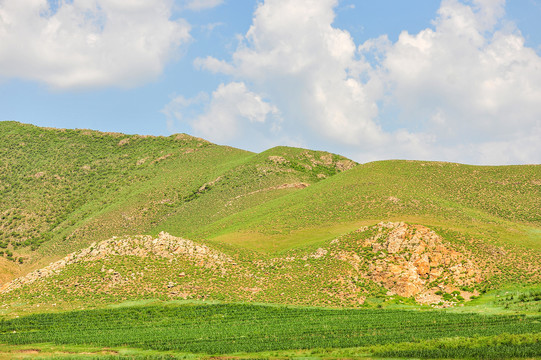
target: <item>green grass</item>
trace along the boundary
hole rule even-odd
[[[182,236],[234,213],[298,190],[294,188],[279,188],[279,185],[301,183],[309,184],[320,181],[318,175],[331,176],[340,171],[341,164],[354,164],[338,155],[292,148],[277,148],[258,154],[215,144],[183,134],[177,134],[166,137],[151,137],[100,132],[87,130],[48,129],[12,122],[0,122],[0,252],[0,270],[14,274],[36,268],[93,242],[124,234],[156,234],[165,229]],[[271,156],[278,157],[279,161],[270,160]]]
[[[437,231],[449,247],[458,250],[489,271],[476,289],[482,292],[518,284],[539,284],[541,275],[541,165],[509,166],[473,166],[448,163],[413,161],[381,161],[358,165],[339,155],[288,147],[277,147],[258,154],[215,144],[183,134],[159,137],[105,133],[87,130],[48,129],[11,122],[0,122],[0,277],[2,282],[44,266],[90,244],[116,236],[143,234],[156,235],[162,231],[203,243],[230,256],[238,265],[209,269],[189,259],[170,260],[157,258],[111,257],[93,263],[72,265],[60,274],[1,297],[4,303],[34,312],[36,306],[62,302],[64,306],[100,306],[117,302],[157,298],[164,300],[179,297],[225,301],[269,302],[325,306],[358,306],[363,300],[377,302],[385,298],[386,288],[359,276],[359,269],[335,258],[299,260],[319,247],[329,249],[332,239],[346,238],[359,227],[385,221],[403,221],[427,226]],[[114,270],[130,281],[115,284],[101,272],[102,265]],[[179,284],[176,294],[166,291],[169,280]],[[366,262],[369,254],[364,250],[349,248]],[[190,273],[190,277],[178,280],[178,272]],[[138,273],[154,274],[150,276],[133,277]],[[294,261],[286,261],[287,256],[298,258]]]
[[[504,245],[515,245],[540,250],[541,246],[538,229],[541,224],[541,187],[536,182],[541,176],[541,165],[491,167],[441,163],[402,161],[383,161],[360,165],[351,170],[335,176],[301,191],[268,202],[257,207],[246,209],[189,234],[192,238],[213,237],[229,239],[244,232],[257,232],[270,239],[278,239],[296,232],[313,229],[313,236],[317,237],[319,228],[336,224],[375,219],[383,220],[398,219],[415,222],[430,226],[443,226],[460,231],[465,234]],[[309,239],[308,235],[297,240],[298,245]],[[256,236],[254,242],[260,242]]]
[[[495,344],[506,348],[507,354],[534,356],[540,356],[539,337],[532,336],[541,332],[541,317],[481,315],[472,313],[459,314],[440,311],[378,310],[336,310],[326,309],[224,304],[218,305],[148,306],[48,314],[38,314],[0,322],[0,343],[11,345],[37,345],[45,343],[72,346],[76,345],[108,349],[123,348],[203,354],[233,354],[305,349],[335,349],[359,347],[374,347],[378,345],[409,343],[409,350],[405,345],[394,350],[408,352],[406,356],[421,356],[427,352],[449,348],[461,355],[476,354],[474,345]],[[381,347],[375,352],[387,356],[397,356],[385,347]],[[439,341],[447,341],[448,347],[433,346]],[[524,344],[532,344],[531,348],[524,348]],[[448,340],[459,336],[462,340]]]

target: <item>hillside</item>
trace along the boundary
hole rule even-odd
[[[403,223],[381,223],[376,226],[363,228],[327,243],[317,249],[293,250],[281,256],[257,257],[248,253],[226,253],[211,247],[162,233],[156,238],[148,236],[115,238],[92,245],[42,269],[7,284],[1,291],[27,303],[44,307],[82,301],[88,306],[103,303],[116,303],[128,300],[151,298],[170,299],[208,299],[234,301],[257,301],[304,305],[358,306],[378,295],[396,295],[401,298],[413,298],[420,303],[428,304],[451,305],[456,298],[445,299],[442,295],[455,293],[464,300],[478,294],[478,285],[492,273],[492,264],[483,264],[470,252],[459,252],[445,245],[443,239],[425,227],[407,225]],[[540,275],[534,272],[530,277]]]
[[[6,121],[0,124],[0,165],[3,169],[0,180],[2,218],[0,223],[2,300],[5,305],[72,307],[76,304],[99,306],[137,299],[198,299],[350,307],[364,306],[385,301],[446,306],[465,301],[488,290],[512,284],[539,285],[541,277],[541,165],[490,167],[419,161],[382,161],[358,165],[343,157],[329,153],[280,146],[258,154],[215,144],[183,134],[161,137],[102,133],[88,130],[45,129]]]
[[[235,242],[247,232],[255,244],[262,238],[281,240],[298,238],[289,245],[302,244],[305,238],[324,232],[330,238],[360,225],[372,224],[382,220],[393,220],[406,221],[455,231],[503,245],[519,246],[541,250],[541,165],[509,166],[473,166],[450,163],[412,161],[381,161],[361,165],[302,191],[246,210],[217,222],[188,235],[192,238],[206,237]],[[251,247],[250,241],[244,244]]]
[[[105,133],[88,130],[48,129],[12,122],[0,122],[0,213],[0,281],[9,279],[45,265],[93,242],[124,234],[156,234],[161,231],[163,223],[173,223],[180,228],[178,235],[208,224],[235,213],[298,190],[354,165],[350,160],[329,153],[287,148],[272,149],[266,154],[258,154],[215,144],[183,134],[159,137]],[[307,170],[315,159],[322,160]],[[287,166],[280,162],[285,158],[289,158]]]

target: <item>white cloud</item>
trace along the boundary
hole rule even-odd
[[[281,133],[267,135],[298,134],[308,146],[341,152],[360,161],[387,158],[408,158],[456,161],[470,163],[528,163],[541,162],[541,59],[534,50],[525,46],[523,37],[514,24],[505,20],[505,0],[443,0],[433,25],[416,34],[402,33],[396,43],[391,43],[386,36],[369,40],[357,47],[349,33],[333,25],[337,0],[267,0],[255,10],[252,24],[229,61],[209,57],[197,59],[194,64],[199,68],[231,76],[265,97],[280,110],[283,118]],[[217,113],[204,119],[205,127],[228,122]]]
[[[205,58],[196,58],[194,61],[194,66],[200,69],[204,69],[213,73],[217,73],[232,74],[234,71],[234,67],[230,64],[225,61],[216,59],[216,58],[209,56]]]
[[[185,8],[195,11],[197,11],[204,10],[216,7],[222,4],[224,0],[190,0],[186,2]]]
[[[377,84],[362,84],[357,75],[369,67],[356,56],[356,47],[349,33],[333,27],[335,0],[312,0],[294,1],[268,0],[257,7],[251,27],[242,40],[230,63],[210,57],[196,60],[196,66],[215,72],[230,74],[247,82],[258,92],[266,93],[290,121],[283,123],[284,131],[303,132],[327,141],[358,145],[382,142],[385,136],[373,120],[378,115],[375,100],[378,90]]]
[[[0,77],[15,77],[40,81],[57,88],[72,88],[110,86],[130,87],[155,78],[162,72],[165,64],[177,51],[179,46],[190,41],[190,26],[182,20],[170,21],[172,0],[94,0],[62,1],[54,12],[46,0],[0,0]]]
[[[476,0],[477,10],[456,0],[447,0],[442,2],[438,18],[435,22],[435,29],[426,29],[415,35],[402,33],[397,42],[388,49],[383,63],[381,76],[385,78],[392,88],[390,95],[397,104],[411,128],[422,126],[424,131],[435,135],[443,146],[455,145],[462,161],[467,160],[467,154],[461,153],[462,146],[474,149],[469,161],[480,162],[486,161],[488,149],[495,148],[495,144],[500,144],[502,149],[508,147],[504,145],[519,142],[521,138],[530,135],[532,130],[541,125],[541,59],[533,49],[524,46],[524,40],[518,30],[501,19],[503,1]],[[526,161],[520,154],[512,151],[509,156],[499,157],[507,162]],[[537,162],[541,160],[537,154]],[[452,152],[448,156],[452,159]]]
[[[242,138],[247,133],[253,132],[249,125],[265,126],[265,131],[271,131],[278,129],[280,119],[278,109],[264,100],[261,96],[247,89],[245,84],[241,82],[232,82],[227,84],[222,84],[214,91],[202,113],[194,116],[193,108],[201,105],[206,99],[206,95],[202,94],[193,99],[187,99],[181,96],[177,97],[170,102],[162,111],[167,116],[170,125],[174,122],[182,124],[188,123],[196,134],[212,141],[221,142]]]

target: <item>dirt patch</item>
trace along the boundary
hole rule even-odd
[[[172,156],[174,154],[168,153],[170,154],[167,154],[157,158],[150,163],[153,164],[164,160]]]
[[[42,351],[39,349],[22,349],[17,351],[18,353],[29,354],[38,354]]]
[[[263,190],[287,189],[290,188],[303,189],[309,186],[310,186],[310,184],[301,182],[297,183],[294,183],[284,184],[277,186],[271,187]]]
[[[118,144],[116,145],[120,146],[123,146],[129,144],[130,140],[130,138],[125,138],[121,140],[120,140]]]

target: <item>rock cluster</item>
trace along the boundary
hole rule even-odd
[[[402,223],[379,223],[377,235],[363,241],[363,247],[371,247],[373,253],[378,254],[368,266],[368,277],[389,290],[389,295],[396,294],[406,297],[414,296],[418,302],[431,302],[442,300],[434,294],[439,291],[449,293],[482,281],[482,272],[471,259],[469,259],[463,254],[445,246],[440,236],[428,228],[419,225],[413,226]],[[470,297],[471,293],[461,292],[462,297]]]
[[[152,256],[158,256],[168,258],[172,258],[176,256],[185,256],[194,259],[199,259],[204,260],[203,265],[209,267],[217,267],[226,263],[233,263],[232,259],[226,255],[210,248],[204,245],[198,244],[192,241],[172,236],[162,231],[156,239],[151,236],[140,236],[120,238],[115,237],[98,243],[94,243],[87,248],[81,250],[70,254],[62,259],[47,266],[41,269],[36,270],[23,277],[18,278],[2,286],[0,293],[8,292],[18,288],[24,285],[32,283],[39,279],[48,277],[52,275],[60,273],[66,266],[79,262],[100,260],[109,256],[136,256],[141,257]]]

